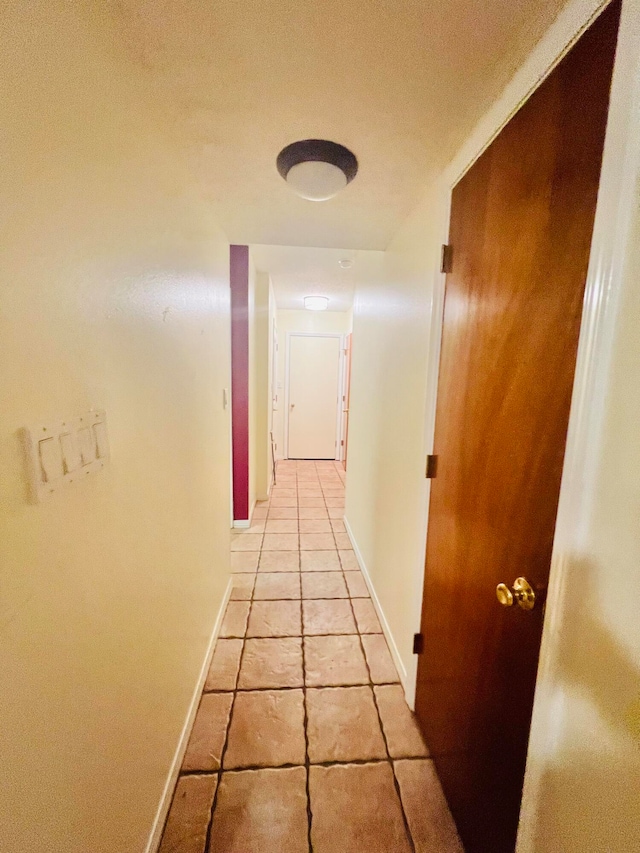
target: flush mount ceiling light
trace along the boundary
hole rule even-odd
[[[304,298],[304,303],[305,309],[318,311],[327,310],[329,300],[328,297],[320,296],[308,296]]]
[[[290,144],[281,151],[277,159],[277,170],[298,196],[309,200],[322,201],[332,198],[352,181],[358,170],[358,163],[354,154],[342,145],[327,140],[307,139]]]
[[[338,261],[338,265],[343,269],[350,269],[353,265],[353,261],[350,259],[341,259]]]

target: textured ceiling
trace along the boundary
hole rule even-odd
[[[367,259],[377,253],[368,251],[363,251],[268,245],[251,245],[251,255],[256,269],[270,273],[278,309],[304,309],[304,295],[323,295],[329,298],[328,310],[345,311],[352,307],[357,277]],[[339,260],[349,260],[353,263],[350,269],[341,269]]]
[[[203,200],[212,205],[231,242],[372,249],[384,249],[406,215],[415,206],[434,172],[444,165],[561,8],[561,0],[331,0],[223,0],[108,0],[110,14],[131,60],[137,64],[152,97],[157,98],[183,143],[191,169],[196,172]],[[275,158],[284,145],[308,137],[328,138],[350,147],[360,160],[360,173],[337,198],[320,204],[294,196],[275,170]]]

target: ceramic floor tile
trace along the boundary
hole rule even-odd
[[[370,599],[364,599],[354,598],[351,602],[358,627],[358,631],[362,634],[375,634],[382,633],[381,627],[374,607]]]
[[[308,689],[306,696],[308,719],[309,756],[311,763],[380,759],[386,759],[387,753],[370,686],[362,687]]]
[[[284,498],[297,497],[297,490],[294,488],[288,488],[284,486],[277,486],[272,489],[271,498],[281,497]]]
[[[339,555],[342,567],[345,572],[350,571],[359,571],[359,565],[355,553],[352,549],[339,549]],[[347,535],[345,534],[335,534],[336,538],[341,535]]]
[[[243,645],[243,639],[218,639],[207,676],[204,689],[206,691],[218,690],[231,691],[235,689]]]
[[[275,507],[270,510],[268,517],[268,520],[279,519],[288,519],[290,520],[297,519],[299,511],[297,507]]]
[[[304,638],[305,662],[305,681],[307,686],[336,686],[365,684],[369,682],[369,675],[362,653],[359,636],[331,636],[325,637],[312,636]]]
[[[299,519],[328,519],[328,510],[322,507],[301,507],[297,510]]]
[[[259,564],[259,572],[298,572],[300,569],[300,556],[298,551],[262,551]]]
[[[259,551],[262,546],[262,534],[249,534],[242,533],[231,536],[231,552],[246,551]]]
[[[310,534],[300,533],[300,550],[336,550],[336,545],[333,533],[318,533]]]
[[[411,849],[404,824],[400,802],[394,784],[393,774],[389,763],[381,763],[358,765],[336,765],[329,767],[311,766],[309,773],[310,803],[313,817],[311,831],[311,837],[314,853],[336,853],[336,833],[339,832],[339,853],[410,853]]]
[[[220,631],[220,637],[244,637],[246,629],[250,606],[250,602],[246,601],[229,601],[222,624]]]
[[[345,505],[345,499],[342,497],[337,497],[325,496],[325,500],[326,506],[330,508],[334,508],[338,507],[343,508]]]
[[[268,533],[264,535],[263,551],[297,551],[299,542],[298,534],[270,534]]]
[[[286,638],[246,639],[238,683],[239,690],[251,690],[269,688],[303,687],[302,639],[298,637],[288,637]]]
[[[277,507],[296,507],[298,504],[298,500],[296,496],[292,497],[274,497],[270,502],[270,507],[274,508]]]
[[[375,691],[376,698],[390,754],[394,758],[428,757],[428,752],[414,716],[406,702],[402,687],[398,684],[394,685],[376,686]]]
[[[361,572],[357,571],[345,571],[344,573],[349,593],[352,598],[369,598],[369,592]]]
[[[224,759],[224,769],[249,767],[274,767],[290,764],[304,764],[306,748],[305,744],[303,694],[302,690],[266,690],[268,691],[241,692],[236,694],[227,747]]]
[[[263,600],[294,599],[298,599],[301,597],[300,574],[296,572],[285,573],[283,572],[272,573],[260,572],[255,578],[254,601]]]
[[[207,693],[202,696],[183,761],[181,771],[214,771],[219,769],[220,763],[233,697],[233,693]]]
[[[303,631],[305,635],[355,634],[357,630],[349,600],[305,600],[302,605],[303,609]]]
[[[327,508],[327,512],[330,518],[335,519],[343,519],[344,515],[344,507],[334,507],[330,506]]]
[[[231,536],[244,536],[254,534],[263,534],[264,532],[266,520],[264,517],[260,519],[253,519],[250,526],[247,528],[234,530]]]
[[[298,498],[322,498],[323,494],[322,489],[318,487],[310,487],[308,488],[300,488],[298,492]]]
[[[300,534],[307,534],[311,533],[313,534],[332,533],[332,528],[329,519],[301,519],[299,523],[300,527]]]
[[[383,635],[379,634],[362,635],[362,640],[368,665],[373,683],[378,684],[392,682],[398,682],[399,678],[385,639]]]
[[[301,601],[256,601],[252,606],[247,633],[247,637],[274,637],[301,636]]]
[[[220,782],[215,813],[213,818],[210,847],[208,853],[308,853],[308,826],[306,784],[306,771],[304,767],[282,768],[223,773]]]
[[[266,524],[265,532],[269,534],[276,533],[276,534],[285,533],[298,533],[298,521],[295,519],[275,519],[273,520],[268,520]]]
[[[255,582],[256,577],[256,573],[246,573],[242,574],[232,574],[232,588],[230,600],[250,600]]]
[[[332,530],[336,533],[346,532],[346,528],[343,519],[330,519]]]
[[[432,761],[426,760],[411,761],[401,760],[394,762],[395,770],[407,819],[414,843],[416,853],[464,853],[456,828],[448,808]]]
[[[301,576],[302,584],[302,597],[305,599],[314,599],[347,598],[348,595],[343,574],[339,572],[303,572]]]
[[[314,572],[341,571],[341,565],[337,551],[302,551],[300,554],[300,563],[302,572]]]
[[[334,531],[335,538],[338,549],[343,550],[352,550],[353,547],[350,538],[346,532],[338,532]]]
[[[205,853],[206,839],[212,804],[218,779],[216,775],[190,775],[179,778],[175,791],[158,853]]]
[[[256,572],[260,555],[260,551],[252,551],[250,552],[243,551],[239,552],[231,552],[231,572],[234,573]]]
[[[299,499],[299,507],[325,507],[325,501],[323,496],[315,496],[311,497],[301,496]]]
[[[268,507],[264,506],[259,507],[255,507],[252,518],[255,521],[263,520],[267,518],[268,511]]]

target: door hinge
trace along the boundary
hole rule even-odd
[[[424,638],[422,633],[414,634],[413,643],[413,654],[422,654],[424,649]]]
[[[426,471],[425,476],[427,479],[431,479],[435,478],[437,474],[437,470],[438,456],[432,454],[427,456],[426,465]]]
[[[344,440],[341,440],[341,446],[344,446]]]
[[[441,273],[452,273],[453,246],[449,244],[442,244],[441,251],[441,267],[440,269]]]

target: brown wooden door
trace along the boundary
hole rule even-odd
[[[619,11],[617,3],[607,9],[515,116],[453,190],[450,229],[452,272],[447,276],[434,451],[439,461],[431,492],[422,621],[424,651],[419,659],[416,709],[467,853],[512,853],[515,844],[550,561],[564,453],[585,284],[602,155]],[[538,604],[531,612],[501,606],[496,599],[497,583],[511,584],[523,575],[538,589]]]

